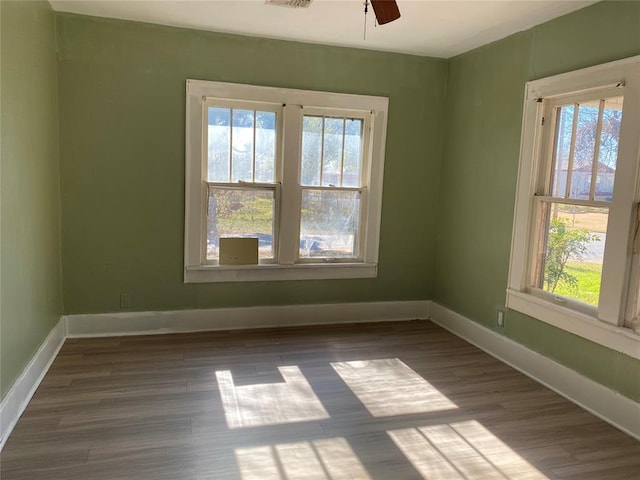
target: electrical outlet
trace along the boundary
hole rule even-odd
[[[127,293],[121,293],[120,296],[120,308],[122,309],[131,307],[130,306],[130,295]]]
[[[497,327],[502,328],[504,328],[505,324],[505,310],[501,309],[497,309],[496,316],[496,323]]]

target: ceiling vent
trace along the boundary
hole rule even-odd
[[[269,5],[286,7],[297,8],[308,8],[312,0],[266,0],[265,3]]]

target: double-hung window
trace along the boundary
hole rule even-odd
[[[340,112],[339,116],[330,110],[318,108],[303,108],[300,186],[301,201],[300,210],[300,241],[298,258],[300,262],[313,262],[319,258],[337,261],[360,261],[364,249],[361,214],[366,203],[365,172],[363,159],[367,158],[367,135],[370,125],[370,114],[366,112]]]
[[[186,155],[185,278],[185,282],[245,281],[374,277],[377,271],[384,151],[388,98],[187,80]],[[235,237],[258,239],[258,265],[227,265],[220,261],[220,239]]]
[[[639,170],[640,157],[640,56],[527,83],[507,303],[509,307],[640,359],[640,339],[633,331],[637,324],[640,281],[637,255],[640,214]]]
[[[206,118],[206,146],[203,184],[206,190],[206,213],[203,220],[206,224],[202,245],[202,260],[204,264],[215,264],[219,259],[220,238],[254,236],[258,238],[258,256],[261,262],[273,262],[277,245],[276,213],[279,209],[279,144],[277,140],[278,124],[282,116],[282,106],[238,101],[233,102],[217,99],[206,99],[203,103],[203,114]]]

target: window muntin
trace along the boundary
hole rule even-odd
[[[554,197],[608,201],[612,201],[622,114],[623,96],[587,100],[586,102],[554,105],[556,122],[553,176],[551,180],[553,184],[552,191]]]
[[[546,115],[551,118],[553,135],[546,138],[550,146],[541,150],[546,153],[541,160],[551,173],[534,197],[536,216],[536,240],[531,268],[531,287],[553,295],[556,302],[570,301],[569,306],[596,315],[599,302],[607,234],[608,215],[613,196],[622,113],[623,97],[619,89],[609,90],[547,101]],[[544,176],[545,168],[540,168],[540,175]]]
[[[276,179],[277,132],[276,127],[281,109],[275,106],[269,111],[263,106],[256,108],[247,108],[250,104],[235,102],[208,101],[205,105],[205,112],[207,119],[207,178],[209,182],[241,182],[274,183]]]
[[[370,112],[349,112],[351,116],[327,115],[327,110],[305,108],[302,121],[302,136],[300,172],[301,205],[298,262],[323,260],[343,261],[347,259],[360,261],[363,220],[361,216],[366,209],[366,183],[363,175],[367,162],[364,156],[369,137]]]
[[[301,174],[301,186],[361,187],[362,181],[363,148],[365,125],[365,118],[330,117],[317,115],[303,115]]]
[[[375,277],[377,273],[384,154],[388,98],[191,80],[187,80],[187,91],[185,213],[185,282],[284,280]],[[217,247],[220,236],[258,236],[260,253],[259,265],[219,265]],[[321,141],[319,154],[307,159],[316,162],[317,180],[302,181],[304,116],[320,118],[327,135],[316,135]],[[310,238],[301,238],[301,227],[317,232],[317,228],[327,228],[322,241],[314,245]],[[224,197],[252,199],[236,203],[240,208],[224,210]],[[261,217],[260,228],[247,227],[242,218],[253,215]],[[315,210],[302,211],[303,196]],[[308,124],[308,135],[314,133]]]
[[[528,82],[525,91],[521,145],[506,305],[510,308],[592,341],[640,359],[640,337],[630,329],[640,330],[640,321],[636,321],[640,295],[640,256],[636,253],[640,238],[634,235],[640,195],[640,55],[613,62]],[[554,201],[567,210],[574,204],[583,210],[597,208],[608,209],[605,243],[598,242],[604,249],[600,290],[597,307],[537,288],[540,271],[539,257],[546,251],[541,246],[548,231],[545,209],[554,209]],[[589,196],[570,191],[569,195],[561,188],[553,189],[556,164],[548,159],[563,155],[567,172],[574,170],[567,167],[570,143],[558,147],[555,141],[558,126],[554,115],[563,113],[552,106],[583,105],[596,101],[598,110],[602,99],[613,99],[625,96],[618,114],[615,100],[605,101],[602,119],[603,131],[608,118],[622,114],[617,147],[607,150],[616,153],[615,178],[611,195],[604,189],[599,189],[597,178],[591,195],[593,177],[588,178]],[[606,165],[608,160],[600,151],[592,156]],[[602,145],[608,141],[596,128],[595,137]],[[594,163],[597,173],[612,173]]]
[[[219,239],[223,237],[258,237],[258,256],[261,263],[272,263],[276,257],[277,231],[276,224],[279,205],[278,184],[278,121],[282,114],[281,105],[269,105],[260,103],[222,99],[207,99],[203,104],[203,114],[206,119],[206,143],[203,176],[206,180],[206,226],[203,257],[205,264],[216,264],[219,260]]]

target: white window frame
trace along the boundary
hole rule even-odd
[[[259,190],[274,191],[274,212],[273,239],[274,259],[260,259],[259,264],[272,264],[276,261],[278,253],[277,249],[279,241],[279,226],[278,222],[280,207],[280,193],[282,165],[282,156],[281,151],[282,139],[283,105],[278,103],[252,102],[214,98],[208,97],[202,102],[202,162],[201,166],[204,185],[205,203],[208,196],[207,188],[214,187],[237,189],[246,191]],[[226,182],[212,182],[205,178],[208,160],[203,153],[208,151],[208,107],[217,107],[238,109],[239,108],[257,111],[272,112],[276,114],[276,128],[274,174],[273,183],[257,183],[246,181],[233,183],[230,177]],[[201,261],[203,265],[218,265],[218,260],[207,260],[206,241],[201,241]],[[202,225],[203,230],[207,228],[207,215],[203,212]],[[232,169],[230,165],[229,176],[232,177]],[[208,207],[204,205],[205,211]],[[253,160],[255,163],[255,154]]]
[[[365,180],[360,183],[364,186],[352,187],[345,187],[339,186],[333,187],[329,187],[321,185],[301,185],[298,182],[298,191],[297,195],[302,195],[303,190],[360,191],[360,213],[359,224],[362,226],[356,247],[357,258],[336,258],[330,260],[338,263],[361,262],[365,261],[363,253],[366,251],[366,228],[368,197],[367,179],[369,178],[371,162],[367,161],[369,157],[372,114],[368,111],[349,110],[343,109],[339,110],[332,108],[308,107],[304,106],[302,110],[302,118],[306,115],[313,116],[361,119],[363,121],[362,142],[362,160],[361,165],[360,178]],[[296,255],[297,263],[318,263],[318,259],[312,258],[302,258]],[[297,224],[300,225],[300,210],[295,212],[291,212],[291,216],[297,215]]]
[[[186,83],[185,231],[184,283],[289,280],[355,278],[371,278],[377,276],[386,129],[388,114],[388,98],[383,97],[288,89],[188,79]],[[279,140],[276,180],[279,184],[276,203],[280,210],[276,215],[276,227],[278,231],[277,262],[254,265],[218,265],[206,260],[205,249],[207,181],[204,177],[206,155],[204,106],[213,99],[282,105],[282,114],[278,121],[279,128],[276,135]],[[362,189],[367,200],[361,204],[362,238],[359,258],[346,260],[320,259],[313,261],[298,258],[299,246],[300,211],[296,207],[300,201],[300,165],[302,134],[302,119],[305,109],[309,111],[349,115],[366,113],[369,130],[365,136],[368,140],[363,151],[363,162],[366,166],[363,175]]]
[[[506,305],[510,308],[597,343],[640,359],[640,336],[629,327],[633,324],[631,305],[638,301],[637,284],[640,271],[637,258],[632,254],[633,234],[637,206],[640,199],[640,184],[638,180],[640,156],[640,56],[621,60],[526,83],[520,155]],[[590,309],[546,292],[535,291],[531,286],[531,270],[534,260],[537,194],[540,187],[540,179],[548,168],[549,156],[548,146],[553,140],[552,104],[555,99],[573,94],[589,95],[592,91],[618,87],[624,95],[623,118],[621,128],[613,199],[610,205],[600,298],[598,309]]]

